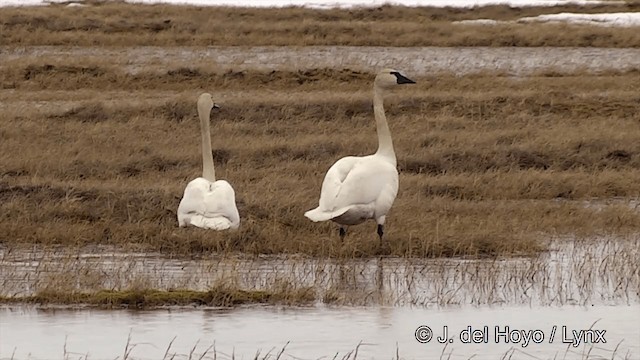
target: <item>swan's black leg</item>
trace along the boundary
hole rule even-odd
[[[339,229],[339,233],[341,240],[344,240],[344,238],[346,235],[346,230],[345,228],[341,226]]]
[[[391,251],[390,250],[388,242],[383,239],[384,230],[384,226],[382,224],[378,224],[377,229],[377,233],[379,236],[378,253],[381,254],[387,254]]]

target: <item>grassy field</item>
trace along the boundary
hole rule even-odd
[[[341,156],[370,154],[377,148],[370,91],[375,69],[311,68],[271,71],[243,71],[176,64],[160,71],[143,69],[135,73],[101,60],[99,52],[55,63],[35,56],[6,63],[0,69],[0,243],[11,247],[25,244],[77,246],[99,244],[185,255],[238,251],[256,254],[297,253],[321,256],[364,257],[379,254],[411,257],[525,255],[545,249],[548,236],[574,234],[583,237],[607,234],[627,235],[638,230],[640,214],[631,201],[640,197],[640,72],[600,73],[542,73],[520,78],[490,73],[457,77],[446,73],[414,78],[419,83],[388,95],[386,106],[398,158],[401,191],[387,220],[388,249],[378,249],[374,222],[352,228],[342,244],[332,223],[314,224],[302,215],[316,205],[324,173]],[[48,7],[3,9],[0,18],[2,43],[10,45],[56,44],[129,46],[140,44],[258,44],[301,45],[335,43],[346,44],[428,45],[393,36],[377,41],[402,19],[419,24],[429,19],[447,21],[476,17],[510,18],[553,10],[492,7],[477,10],[383,8],[320,12],[305,9],[243,10],[109,4],[83,8]],[[176,211],[185,184],[201,172],[199,129],[195,101],[201,91],[211,92],[222,108],[212,116],[212,140],[217,174],[234,185],[242,222],[238,232],[222,233],[177,228]],[[167,30],[142,29],[121,23],[128,13],[147,20],[171,18]],[[609,31],[632,40],[624,46],[637,46],[640,34],[632,30],[559,26],[568,31]],[[313,29],[309,38],[297,36],[303,29],[265,37],[272,27],[289,29],[293,21]],[[347,23],[382,26],[362,36],[333,28]],[[513,36],[543,27],[528,25],[500,35]],[[225,20],[238,25],[210,37]],[[344,41],[321,34],[347,34]],[[554,42],[570,33],[555,31]],[[621,5],[606,5],[604,10],[620,10]],[[110,23],[122,25],[124,30],[112,30]],[[574,37],[571,46],[586,45]],[[354,22],[344,20],[354,16],[361,20]],[[252,21],[259,14],[265,22]],[[96,26],[84,26],[94,18]]]
[[[0,44],[18,46],[40,45],[115,46],[153,45],[157,46],[260,45],[295,46],[324,45],[410,46],[586,46],[609,47],[640,47],[640,33],[636,28],[613,28],[597,26],[550,24],[529,24],[516,22],[523,17],[564,12],[619,12],[640,11],[640,1],[615,2],[585,6],[569,5],[553,7],[524,7],[492,6],[465,9],[455,8],[414,8],[385,6],[374,8],[343,10],[316,10],[300,8],[270,9],[252,9],[181,7],[165,5],[142,6],[110,1],[89,1],[86,7],[67,7],[63,5],[26,8],[3,8],[0,14]],[[510,22],[495,26],[457,24],[456,21],[487,18]]]

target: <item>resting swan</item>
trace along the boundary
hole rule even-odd
[[[218,106],[214,103],[210,94],[204,93],[198,97],[197,108],[201,126],[203,171],[203,176],[190,181],[186,187],[177,212],[179,227],[184,227],[190,225],[205,229],[222,230],[238,228],[240,220],[235,201],[235,194],[231,185],[225,180],[216,180],[211,146],[210,127],[210,114],[212,109]]]
[[[368,219],[375,219],[378,225],[377,232],[381,241],[383,235],[385,218],[395,199],[398,189],[398,173],[396,167],[396,159],[390,131],[387,123],[383,106],[383,91],[398,85],[415,83],[396,70],[390,69],[385,69],[377,74],[374,83],[373,103],[378,139],[378,149],[375,154],[361,157],[349,156],[338,160],[327,172],[323,182],[318,207],[306,212],[305,216],[314,222],[331,220],[340,225],[339,232],[342,239],[346,234],[346,226],[359,224]]]

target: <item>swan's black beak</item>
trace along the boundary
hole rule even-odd
[[[398,72],[394,72],[391,74],[395,75],[395,76],[397,80],[397,84],[415,84],[416,82],[406,77],[400,73]]]

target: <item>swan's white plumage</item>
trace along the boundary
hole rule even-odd
[[[398,191],[398,173],[396,167],[396,159],[391,136],[384,112],[382,94],[383,90],[400,84],[415,83],[395,70],[389,69],[384,69],[376,77],[374,84],[374,112],[378,137],[378,150],[375,154],[361,157],[349,156],[338,160],[327,172],[323,181],[318,207],[306,212],[305,216],[314,222],[331,220],[341,225],[357,225],[368,219],[375,219],[379,226],[379,235],[382,236],[382,226],[386,219],[386,215],[391,208]]]
[[[383,216],[389,211],[398,192],[398,174],[395,165],[376,155],[370,155],[363,157],[346,157],[339,160],[330,168],[324,178],[318,207],[305,213],[307,217],[313,221],[324,221],[333,219],[337,222],[344,225],[356,225],[368,219],[378,219]]]
[[[239,215],[235,203],[235,193],[231,185],[226,180],[220,180],[212,182],[200,177],[190,181],[185,189],[183,197],[178,208],[178,219],[180,228],[189,225],[207,229],[217,230],[236,229],[239,227]]]
[[[179,226],[182,227],[190,225],[205,229],[220,230],[235,229],[239,227],[240,219],[235,200],[235,193],[231,185],[225,180],[215,180],[215,172],[211,150],[210,129],[209,130],[210,113],[214,105],[210,94],[201,94],[198,100],[198,112],[201,124],[203,175],[189,182],[186,187],[178,208],[177,214]]]

